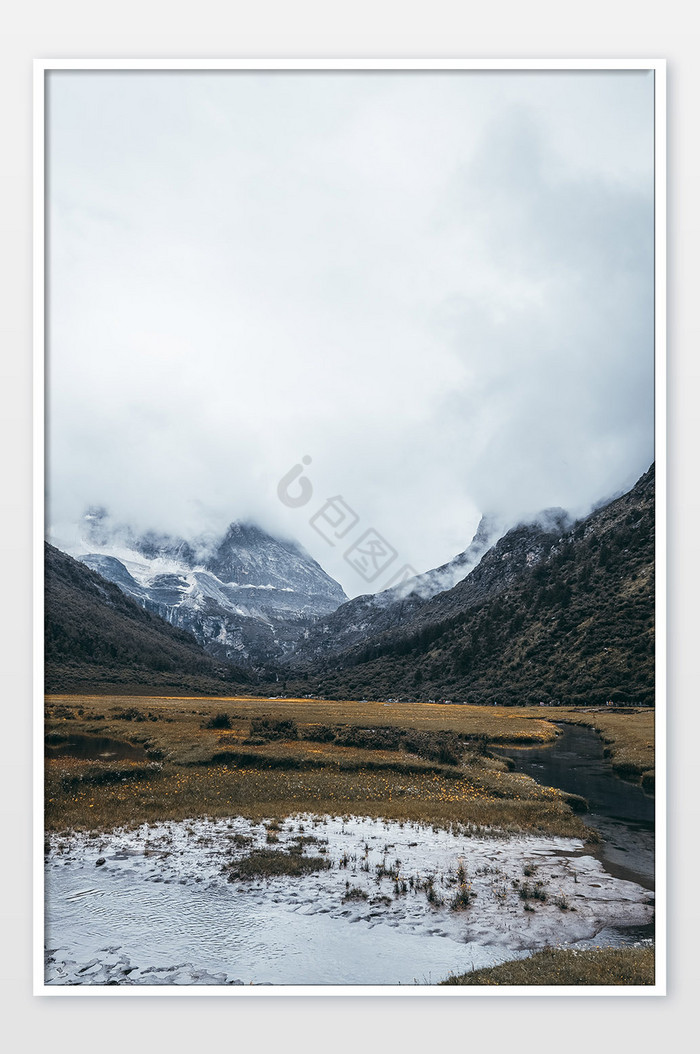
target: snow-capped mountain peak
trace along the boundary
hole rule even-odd
[[[112,582],[139,603],[174,624],[190,630],[211,653],[235,660],[247,659],[253,664],[284,655],[305,624],[316,617],[329,614],[348,598],[342,589],[298,543],[271,535],[254,523],[234,521],[220,537],[200,537],[189,540],[153,531],[138,533],[126,524],[113,524],[105,508],[93,507],[87,510],[81,525],[81,540],[67,551]]]

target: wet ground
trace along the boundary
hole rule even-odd
[[[434,984],[453,973],[496,964],[548,945],[629,944],[648,937],[654,899],[639,885],[614,878],[579,840],[540,836],[482,837],[414,824],[357,818],[300,817],[286,821],[271,843],[265,826],[240,819],[164,823],[97,838],[87,835],[51,836],[46,871],[46,980],[48,984],[181,984],[376,985]],[[301,834],[315,840],[304,845],[304,854],[321,856],[331,866],[307,875],[229,880],[230,872],[255,848],[287,853]],[[467,905],[455,910],[455,897],[466,891]]]

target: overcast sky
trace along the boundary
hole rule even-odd
[[[513,523],[553,504],[580,514],[600,499],[631,486],[653,460],[653,77],[652,73],[334,72],[117,73],[55,71],[49,74],[48,143],[48,518],[59,545],[88,504],[104,504],[117,520],[188,535],[246,518],[299,540],[351,595],[380,588],[406,563],[419,572],[438,565],[466,547],[483,512]],[[389,570],[369,586],[342,557],[349,544],[373,527],[398,553]],[[354,527],[332,546],[309,526],[309,518],[337,495],[355,513]],[[278,500],[277,481],[305,456],[312,495],[305,505],[292,508]]]

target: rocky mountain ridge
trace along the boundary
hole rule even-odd
[[[474,570],[451,589],[425,601],[413,594],[377,616],[371,613],[361,633],[342,624],[351,601],[320,624],[332,630],[311,635],[288,661],[288,686],[336,698],[388,695],[409,698],[446,698],[466,702],[530,702],[559,700],[576,703],[614,700],[654,703],[654,567],[655,493],[653,465],[629,492],[568,527],[566,519],[549,516],[539,523],[515,527],[488,550]]]
[[[490,523],[483,521],[470,545],[451,562],[383,593],[342,602],[342,590],[297,544],[277,540],[251,524],[232,524],[223,537],[190,543],[163,535],[130,536],[108,530],[102,515],[88,521],[87,540],[97,552],[83,553],[81,559],[97,571],[93,579],[113,591],[104,601],[113,607],[115,594],[166,620],[170,626],[187,628],[226,669],[233,655],[261,683],[282,683],[277,690],[335,698],[392,697],[480,702],[531,702],[558,699],[572,703],[616,701],[654,702],[654,555],[655,493],[653,464],[633,488],[574,524],[562,510],[553,509],[502,534]],[[68,650],[80,648],[74,639]]]
[[[371,596],[362,596],[349,601],[325,618],[317,620],[296,649],[286,657],[287,664],[294,666],[326,660],[357,647],[364,647],[369,639],[380,638],[384,640],[406,633],[406,627],[417,628],[428,622],[438,621],[465,609],[504,587],[525,568],[538,562],[554,539],[571,521],[564,509],[549,509],[542,513],[530,524],[517,526],[503,535],[491,521],[482,518],[471,544],[450,563],[409,581],[401,587]]]
[[[112,525],[105,510],[93,509],[86,514],[82,542],[73,555],[121,589],[127,596],[173,625],[188,630],[212,655],[254,668],[282,658],[313,619],[329,613],[347,599],[342,589],[298,543],[276,538],[252,523],[232,523],[221,538],[199,538],[193,542],[154,532],[138,534],[126,527]]]

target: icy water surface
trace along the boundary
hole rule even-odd
[[[578,840],[549,837],[483,837],[382,820],[299,817],[285,822],[271,843],[265,826],[240,819],[159,824],[97,838],[52,836],[46,871],[46,983],[51,984],[152,984],[393,985],[435,984],[449,975],[515,958],[546,944],[631,943],[644,935],[653,915],[653,898],[639,885],[612,877]],[[304,876],[229,881],[229,872],[256,847],[287,852],[302,834],[305,854],[324,858],[331,866]],[[454,911],[454,896],[467,890],[468,906]]]

